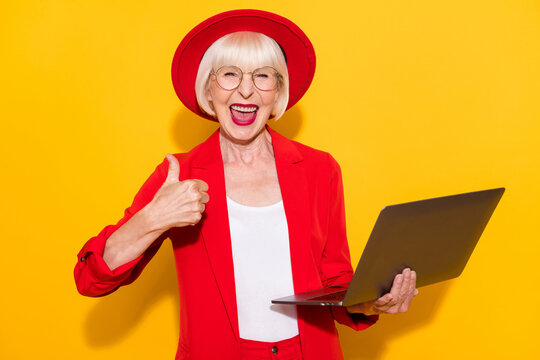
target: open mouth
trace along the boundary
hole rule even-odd
[[[251,124],[255,121],[257,114],[258,106],[250,104],[231,104],[230,109],[231,117],[234,123],[241,126],[246,126]]]

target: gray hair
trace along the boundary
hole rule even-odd
[[[200,63],[195,83],[195,90],[198,103],[201,109],[211,116],[215,117],[216,115],[210,105],[206,95],[209,88],[210,81],[210,73],[226,65],[237,65],[239,64],[256,68],[266,66],[271,66],[277,70],[281,76],[278,88],[278,99],[272,112],[276,119],[280,118],[286,110],[289,98],[289,81],[287,67],[283,52],[278,43],[273,39],[261,33],[246,31],[241,31],[228,34],[215,41],[206,51]]]

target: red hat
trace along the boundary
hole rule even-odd
[[[316,60],[314,49],[309,39],[299,27],[289,20],[276,14],[259,10],[244,9],[224,12],[211,17],[199,24],[186,35],[179,45],[174,56],[172,66],[172,81],[177,95],[186,107],[198,115],[211,120],[215,120],[199,108],[195,91],[195,82],[200,62],[206,50],[217,40],[227,34],[240,31],[250,31],[262,33],[274,39],[281,47],[285,55],[289,76],[289,100],[287,109],[299,101],[309,87],[314,76]]]

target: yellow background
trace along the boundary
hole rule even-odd
[[[136,283],[104,298],[84,298],[77,293],[72,274],[79,248],[105,225],[117,221],[142,183],[167,152],[184,152],[207,137],[217,126],[188,112],[176,98],[170,79],[170,65],[176,45],[191,28],[207,17],[228,9],[252,7],[277,12],[296,22],[311,38],[318,56],[316,77],[307,95],[274,126],[289,137],[332,153],[343,168],[352,259],[356,265],[379,210],[385,205],[424,198],[502,186],[508,188],[460,278],[421,289],[408,314],[384,317],[377,325],[360,334],[339,326],[346,359],[540,359],[538,342],[539,300],[538,272],[540,184],[540,106],[540,2],[536,1],[300,1],[100,1],[2,0],[0,7],[1,206],[2,244],[0,255],[0,359],[173,359],[177,343],[178,313],[173,258],[167,242]]]

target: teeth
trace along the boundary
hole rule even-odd
[[[255,106],[248,107],[244,106],[233,105],[230,107],[234,110],[242,112],[253,112],[257,110],[257,107]]]

